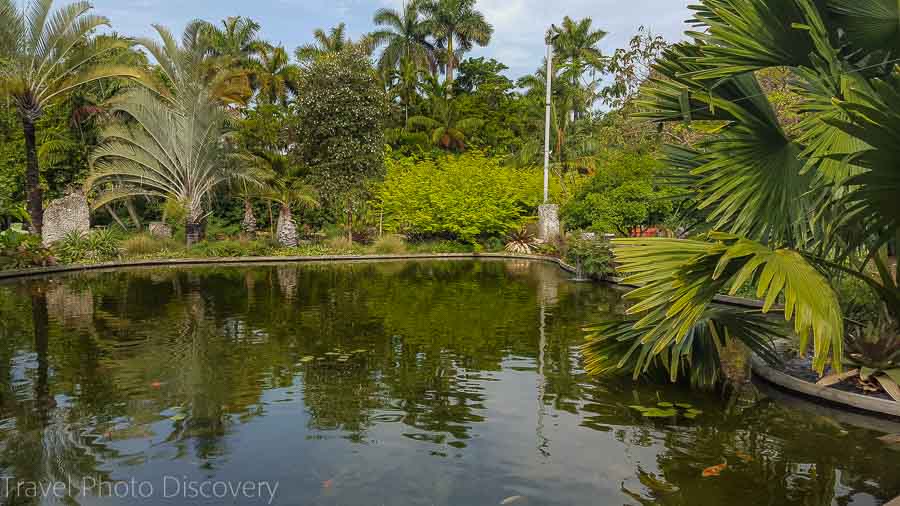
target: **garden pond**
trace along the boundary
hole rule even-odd
[[[576,283],[554,264],[523,260],[455,260],[441,260],[133,268],[0,282],[0,504],[259,504],[359,506],[622,505],[882,505],[900,494],[900,449],[878,438],[900,431],[897,422],[834,411],[763,388],[759,396],[693,392],[684,386],[592,378],[584,375],[578,348],[584,341],[582,326],[623,312],[622,291],[602,284]],[[48,493],[36,493],[28,484],[59,485]]]

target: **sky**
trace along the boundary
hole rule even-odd
[[[595,26],[610,33],[600,45],[607,53],[624,46],[641,25],[672,42],[680,39],[689,15],[687,6],[695,0],[479,0],[478,7],[496,29],[491,44],[485,48],[478,48],[469,55],[495,58],[510,67],[507,75],[514,79],[536,71],[544,55],[543,36],[550,24],[560,22],[565,15],[575,18],[592,17]],[[163,24],[179,34],[189,20],[198,18],[215,21],[234,15],[249,17],[262,24],[262,37],[274,43],[282,43],[292,52],[296,46],[310,41],[314,28],[327,28],[344,21],[353,39],[373,29],[372,15],[380,7],[401,7],[403,0],[93,0],[96,13],[109,17],[114,29],[120,33],[133,36],[152,34],[151,23]]]

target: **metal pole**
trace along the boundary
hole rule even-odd
[[[552,40],[548,35],[547,42],[547,48],[546,89],[545,142],[544,159],[544,204],[549,204],[549,174],[550,152],[551,105],[552,95],[552,67],[553,51]]]

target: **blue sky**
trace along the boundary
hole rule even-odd
[[[489,47],[476,49],[471,55],[493,57],[510,66],[509,76],[515,78],[534,71],[540,63],[543,53],[543,35],[551,23],[558,23],[566,15],[576,18],[588,16],[594,20],[594,24],[610,33],[601,46],[608,52],[624,45],[641,25],[671,40],[679,39],[684,29],[684,20],[690,16],[687,7],[693,0],[479,0],[479,7],[495,27],[495,35]],[[351,35],[355,37],[374,28],[370,19],[377,8],[386,6],[400,7],[403,0],[93,0],[97,12],[110,18],[116,31],[129,35],[150,35],[150,23],[161,23],[179,33],[188,21],[195,18],[219,20],[230,15],[241,15],[253,18],[262,24],[262,36],[270,41],[282,43],[290,49],[310,40],[312,30],[318,27],[330,27],[342,21],[347,23]]]

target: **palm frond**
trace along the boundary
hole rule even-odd
[[[821,373],[830,359],[833,368],[840,371],[843,337],[843,322],[837,298],[827,279],[799,253],[785,249],[772,249],[760,243],[729,234],[710,233],[707,240],[699,241],[652,239],[617,240],[615,252],[620,272],[626,273],[626,283],[642,286],[626,296],[637,303],[629,309],[629,314],[644,314],[633,327],[643,331],[642,344],[652,344],[651,352],[655,355],[680,342],[712,303],[717,294],[728,291],[733,294],[752,281],[757,286],[757,296],[764,300],[763,313],[772,311],[781,296],[784,300],[783,308],[776,309],[788,320],[794,322],[794,328],[801,341],[801,349],[806,351],[811,336],[814,350],[814,365]]]

